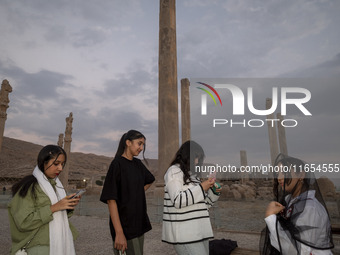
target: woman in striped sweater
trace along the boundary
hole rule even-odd
[[[164,208],[163,217],[162,242],[173,244],[178,255],[209,255],[209,239],[214,237],[210,221],[208,208],[218,199],[221,189],[213,190],[215,179],[209,179],[202,182],[191,170],[197,164],[202,164],[205,155],[202,147],[193,141],[186,141],[177,152],[174,159],[171,164],[164,177],[165,183]]]

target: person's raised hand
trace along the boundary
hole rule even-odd
[[[51,204],[51,209],[52,213],[63,210],[70,209],[68,210],[73,210],[78,203],[79,203],[80,197],[75,198],[71,198],[75,193],[65,197],[56,203],[52,205]]]
[[[210,178],[205,181],[201,182],[201,185],[204,191],[208,191],[209,189],[209,188],[213,187],[213,186],[215,182],[216,181],[212,178]]]
[[[278,213],[283,211],[285,207],[279,203],[275,201],[273,201],[269,203],[267,207],[265,216],[267,217],[273,214],[278,214]]]

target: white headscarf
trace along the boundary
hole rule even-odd
[[[75,252],[73,240],[73,236],[69,226],[68,216],[66,210],[62,210],[53,213],[53,220],[49,222],[49,229],[50,251],[50,255],[75,255]],[[65,197],[66,193],[60,180],[56,177],[56,190],[55,192],[51,184],[47,179],[43,172],[36,166],[33,172],[33,176],[37,179],[39,185],[43,191],[50,199],[52,205],[56,203]]]

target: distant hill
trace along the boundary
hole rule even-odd
[[[36,164],[37,155],[43,146],[28,142],[7,137],[4,137],[2,146],[2,150],[0,153],[0,177],[22,177],[31,174]],[[75,180],[90,179],[99,180],[101,176],[105,176],[113,157],[109,157],[92,154],[88,154],[77,152],[71,152],[69,161],[70,165],[69,180]],[[147,159],[149,164],[150,171],[154,174],[157,168],[157,160],[153,159]]]

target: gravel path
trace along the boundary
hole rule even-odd
[[[75,215],[69,220],[72,222],[79,232],[79,236],[75,243],[76,251],[78,255],[103,255],[112,254],[112,242],[108,225],[108,219],[90,216],[79,216]],[[153,223],[153,229],[145,234],[145,246],[144,250],[146,255],[175,255],[176,253],[171,245],[161,242],[161,224]],[[231,232],[218,231],[214,231],[215,238],[220,239],[222,238],[236,240],[239,247],[250,249],[258,249],[258,244],[259,236],[255,234],[243,234]],[[5,255],[9,254],[11,243],[9,228],[8,214],[6,209],[0,209],[0,254]]]
[[[70,220],[79,232],[79,236],[75,243],[75,247],[77,255],[106,255],[113,254],[112,249],[112,242],[109,230],[108,222],[108,218],[104,218],[92,216],[82,216],[74,215]],[[145,234],[144,251],[144,255],[177,255],[171,245],[161,242],[161,223],[152,223],[153,229]],[[260,234],[253,232],[223,231],[220,229],[214,229],[215,239],[230,239],[238,242],[238,247],[251,250],[258,250]],[[0,255],[8,255],[11,246],[11,242],[7,209],[0,209]],[[340,236],[333,236],[337,249],[333,251],[334,255],[340,255]]]

